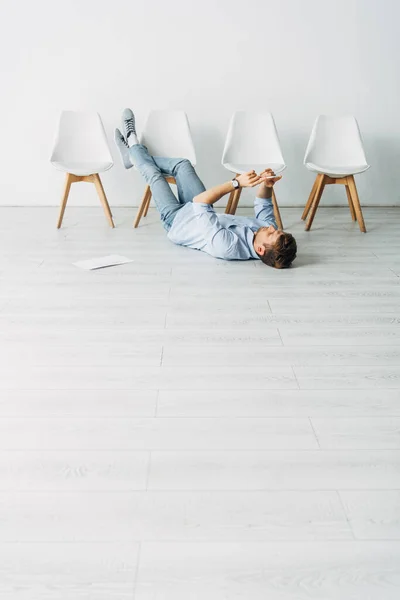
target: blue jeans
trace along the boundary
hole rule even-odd
[[[205,187],[197,175],[192,165],[189,160],[180,158],[174,158],[152,157],[145,146],[139,144],[131,147],[129,151],[131,159],[134,165],[144,178],[146,182],[150,187],[158,211],[162,220],[164,228],[168,231],[171,227],[174,219],[178,211],[188,202],[192,202],[194,197],[204,191]],[[165,178],[165,176],[174,177],[176,181],[178,194],[178,198],[175,196]]]

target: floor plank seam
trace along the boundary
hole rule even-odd
[[[312,421],[311,417],[310,416],[308,417],[310,425],[316,440],[318,445],[319,450],[321,450],[321,447],[319,439],[316,432],[313,424]]]
[[[282,336],[279,328],[277,328],[277,331],[281,341],[281,346],[285,346],[285,344],[284,344]]]
[[[186,488],[175,487],[167,488],[150,487],[147,489],[139,488],[106,490],[101,488],[97,489],[56,490],[44,488],[30,489],[0,489],[0,495],[29,495],[40,494],[65,496],[65,494],[74,495],[92,495],[96,494],[109,495],[150,494],[154,495],[161,494],[207,494],[236,494],[249,495],[258,493],[269,494],[281,494],[302,493],[306,494],[311,493],[322,493],[327,492],[334,493],[338,492],[337,487],[320,487],[316,488],[306,487],[285,488],[281,487],[256,487],[247,489],[241,488],[198,488],[200,487]],[[341,485],[341,492],[359,492],[363,493],[370,492],[399,492],[400,488],[356,488],[352,487],[346,488]]]
[[[290,367],[292,371],[297,387],[298,391],[299,390],[301,389],[300,384],[297,377],[294,367],[291,365]]]
[[[148,461],[146,474],[145,487],[145,491],[148,491],[151,472],[152,454],[152,450],[149,450],[148,453]]]
[[[251,414],[223,415],[193,415],[189,416],[183,415],[161,415],[157,414],[149,415],[133,415],[129,414],[113,415],[73,415],[67,414],[55,415],[51,414],[47,415],[1,415],[0,420],[4,419],[15,421],[28,419],[31,421],[41,421],[52,420],[62,422],[66,420],[75,421],[85,420],[104,421],[114,420],[145,421],[157,419],[159,421],[178,420],[199,421],[237,421],[250,420],[254,421],[285,420],[324,419],[329,419],[330,421],[351,420],[359,421],[361,419],[377,421],[391,419],[396,419],[400,420],[400,414],[389,414],[382,415],[371,414],[355,415],[307,415]],[[210,390],[203,390],[206,392]],[[298,391],[294,389],[292,391]]]
[[[399,278],[400,277],[399,273],[396,272],[393,268],[389,267],[389,271],[390,269],[394,274],[395,276]]]
[[[160,392],[159,388],[157,391],[155,402],[154,413],[154,418],[160,418],[158,414],[158,407]]]
[[[242,454],[247,453],[278,454],[299,453],[303,454],[308,453],[318,453],[318,455],[329,454],[342,454],[350,452],[364,454],[364,453],[385,454],[390,453],[397,456],[399,449],[387,448],[347,448],[329,449],[323,448],[319,449],[313,448],[265,448],[261,449],[249,448],[226,448],[222,449],[218,448],[180,448],[176,449],[170,448],[163,449],[153,448],[117,448],[113,447],[103,448],[94,447],[89,449],[86,447],[44,448],[39,449],[26,447],[18,448],[10,448],[4,447],[1,451],[9,453],[15,452],[18,453],[26,452],[33,453],[42,453],[46,452],[55,453],[64,452],[102,453],[106,454],[110,452],[116,453],[141,454],[149,452],[166,454],[171,453],[200,453],[205,454],[216,453],[220,454],[229,453],[235,453]],[[385,489],[399,489],[390,487]]]
[[[142,548],[142,542],[138,542],[138,549],[136,561],[136,565],[134,577],[133,581],[133,585],[132,594],[133,592],[132,600],[135,600],[137,589],[139,572],[141,556]]]
[[[343,511],[345,518],[347,522],[354,541],[359,541],[356,536],[350,519],[345,507],[345,505],[341,496],[340,491],[341,490],[336,490],[336,492],[338,499]]]

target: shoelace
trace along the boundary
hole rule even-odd
[[[128,136],[130,133],[134,133],[132,134],[136,135],[135,127],[134,124],[133,119],[127,119],[129,120],[125,120],[125,125],[127,133]]]
[[[129,148],[129,146],[126,140],[119,130],[117,133],[116,131],[116,138],[115,138],[118,143],[118,141],[121,143],[126,147]]]

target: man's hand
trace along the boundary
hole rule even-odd
[[[274,176],[275,174],[272,169],[266,169],[261,173],[260,174],[260,183],[262,182],[264,186],[268,188],[272,188],[276,182],[280,180],[283,176]]]
[[[261,184],[258,191],[257,196],[259,198],[267,199],[271,199],[273,192],[273,187],[276,182],[281,179],[281,176],[275,176],[275,175],[272,169],[265,169],[260,175],[260,180]]]
[[[253,170],[246,173],[240,175],[236,177],[237,180],[242,188],[245,187],[254,187],[260,184],[261,182],[261,176],[256,174],[254,170]]]
[[[268,176],[275,175],[271,169],[266,169],[259,175],[253,170],[237,176],[236,178],[240,185],[240,187],[252,187],[259,186],[259,190],[257,196],[263,198],[270,198],[272,194],[272,188],[275,182],[281,178],[280,176],[269,179],[264,178]],[[226,182],[226,183],[216,186],[197,195],[193,199],[194,203],[214,204],[225,195],[231,193],[233,190],[231,181]]]

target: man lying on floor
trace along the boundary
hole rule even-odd
[[[269,168],[259,175],[253,171],[240,175],[228,182],[206,190],[188,159],[152,157],[145,146],[139,144],[136,132],[134,115],[130,109],[125,109],[123,116],[125,138],[118,128],[115,132],[115,141],[120,151],[124,166],[128,169],[135,166],[150,187],[156,205],[169,238],[174,243],[203,251],[214,257],[229,260],[261,259],[265,264],[277,268],[288,268],[295,258],[297,249],[296,242],[291,234],[278,230],[274,215],[272,200],[272,187],[281,177],[272,177],[273,173]],[[215,213],[212,205],[235,188],[235,187],[258,187],[258,193],[254,204],[255,218]],[[178,200],[165,179],[165,175],[175,177],[178,193]]]

